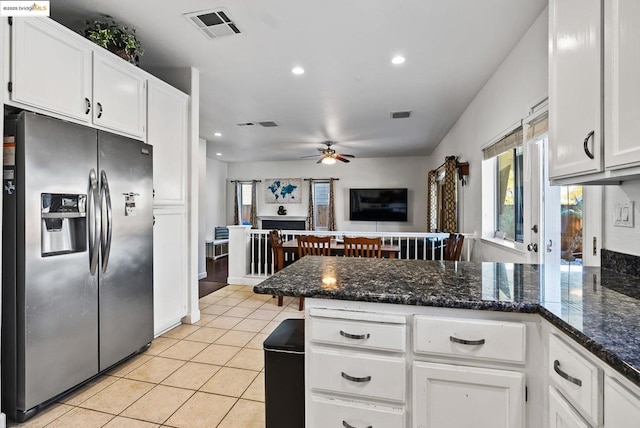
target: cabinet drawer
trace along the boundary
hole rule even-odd
[[[310,317],[310,336],[312,342],[337,345],[349,346],[368,349],[398,352],[405,352],[406,346],[406,325],[378,323],[361,321],[313,317]]]
[[[414,323],[414,345],[416,353],[426,353],[486,360],[507,361],[521,363],[525,362],[525,350],[526,342],[525,337],[526,325],[521,323],[436,317],[422,316],[415,316]]]
[[[335,392],[371,398],[384,399],[400,402],[405,402],[406,367],[405,358],[384,357],[356,352],[345,352],[311,348],[309,354],[307,377],[308,382],[311,389]]]
[[[601,403],[599,398],[601,370],[552,333],[550,336],[548,369],[551,382],[556,385],[559,391],[594,425],[598,425],[601,419]]]
[[[400,428],[405,427],[405,422],[406,418],[404,409],[355,402],[324,398],[316,396],[311,396],[310,424],[310,428],[318,428],[333,427],[337,428],[350,427],[360,428],[361,427],[392,428]]]

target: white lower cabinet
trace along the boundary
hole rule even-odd
[[[395,408],[381,405],[364,403],[353,401],[311,396],[312,409],[310,415],[310,426],[315,427],[332,428],[366,428],[370,427],[381,428],[401,428],[405,426],[406,414],[404,408]]]
[[[634,394],[625,387],[617,380],[605,375],[604,388],[604,428],[611,428],[640,427],[640,396]]]
[[[159,210],[155,209],[154,214],[154,288],[154,334],[158,335],[174,325],[178,324],[187,313],[187,289],[188,277],[186,256],[187,252],[187,230],[186,215],[183,209],[169,209]]]
[[[413,428],[519,428],[524,427],[524,403],[525,395],[524,374],[520,372],[443,364],[420,362],[415,362],[413,366]]]
[[[554,387],[549,387],[549,428],[590,428],[590,425],[581,417],[577,411],[573,409],[569,403],[562,397]]]

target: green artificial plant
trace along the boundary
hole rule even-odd
[[[86,20],[85,25],[84,36],[93,42],[102,47],[132,63],[137,65],[139,61],[139,56],[145,53],[135,33],[135,28],[131,28],[117,24],[111,17],[106,17],[102,19]]]

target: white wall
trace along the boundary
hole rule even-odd
[[[348,164],[338,163],[332,166],[317,164],[315,160],[297,161],[229,163],[228,176],[229,180],[243,180],[277,178],[313,178],[317,179],[340,178],[335,183],[336,225],[338,230],[391,232],[400,231],[410,232],[426,230],[426,184],[428,157],[404,157],[400,158],[357,158]],[[408,222],[349,222],[349,188],[384,188],[407,188],[409,205]],[[288,216],[307,216],[308,182],[303,181],[302,204],[285,204]],[[263,183],[258,184],[258,216],[276,216],[279,204],[265,204]],[[227,223],[233,224],[233,184],[227,182]]]
[[[205,246],[206,236],[206,210],[207,206],[206,197],[206,175],[207,169],[206,146],[207,148],[206,140],[201,138],[199,141],[198,170],[198,278],[201,279],[206,277],[206,250]]]
[[[640,256],[640,227],[640,180],[635,180],[624,182],[619,186],[605,186],[604,198],[603,229],[603,248],[610,250],[633,255]],[[634,228],[613,227],[613,217],[615,204],[619,202],[626,202],[629,201],[634,201]]]
[[[470,173],[467,186],[461,188],[460,199],[462,210],[459,223],[459,231],[471,233],[476,232],[480,237],[482,228],[482,178],[481,170],[482,156],[481,147],[502,134],[507,128],[527,115],[530,107],[548,93],[548,11],[546,8],[475,98],[431,155],[428,169],[433,169],[441,164],[446,156],[455,155],[470,163]],[[474,248],[473,259],[483,261],[501,261],[524,262],[524,256],[493,245],[480,243]]]
[[[228,168],[227,163],[210,158],[206,158],[206,180],[204,196],[206,202],[205,235],[207,240],[214,240],[214,228],[217,226],[223,226],[231,224],[227,219],[226,208],[227,178]]]

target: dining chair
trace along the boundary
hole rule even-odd
[[[375,238],[363,237],[344,237],[344,255],[347,257],[362,257],[381,258],[382,252],[382,238],[380,237]]]
[[[297,237],[298,255],[299,259],[307,255],[317,255],[326,256],[330,255],[330,249],[331,237],[329,236],[324,237],[309,235],[301,235]],[[304,297],[300,297],[299,309],[301,312],[304,308]]]
[[[460,261],[463,244],[464,240],[464,235],[457,233],[450,233],[449,238],[445,239],[445,247],[444,260],[455,261]]]
[[[306,255],[323,255],[327,256],[330,255],[330,248],[331,236],[325,236],[301,235],[297,237],[298,251],[298,258],[301,258]]]
[[[271,247],[273,253],[274,269],[274,273],[280,271],[284,266],[284,250],[282,244],[283,242],[281,234],[279,230],[271,230],[268,234]],[[282,294],[277,296],[278,300],[278,306],[283,306],[283,298]]]

